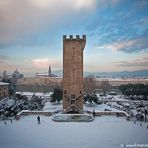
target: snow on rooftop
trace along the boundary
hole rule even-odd
[[[39,73],[37,74],[35,75],[37,76],[49,76],[49,74]]]
[[[9,83],[0,82],[0,85],[9,85]]]
[[[96,78],[97,81],[148,81],[148,78]]]
[[[45,148],[49,147],[54,148],[108,148],[120,148],[120,144],[147,144],[148,134],[147,123],[143,123],[141,127],[139,122],[133,123],[133,121],[127,121],[123,118],[112,116],[106,116],[96,117],[94,121],[90,122],[56,122],[52,121],[52,117],[45,116],[41,116],[41,124],[37,124],[37,116],[24,116],[18,121],[14,120],[12,124],[9,120],[5,126],[4,121],[0,121],[0,147],[3,148],[27,148],[25,147],[32,148]]]
[[[16,92],[16,94],[26,95],[27,96],[32,96],[34,93],[36,97],[37,96],[48,97],[52,94],[54,93],[52,92],[47,93],[43,93],[35,92],[37,93],[31,92]]]

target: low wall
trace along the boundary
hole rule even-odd
[[[33,111],[27,110],[23,110],[16,115],[16,120],[19,120],[21,116],[34,115],[39,115],[50,116],[54,113],[56,112],[46,111]]]
[[[96,112],[96,115],[100,116],[101,115],[111,115],[122,116],[126,116],[124,117],[130,116],[125,112],[124,111],[122,112],[116,111],[118,112],[110,111],[103,111],[101,112]]]
[[[112,115],[121,116],[130,117],[130,115],[123,111],[95,111],[96,116],[107,115]],[[93,114],[92,113],[94,112],[88,111],[85,112]]]
[[[16,115],[16,120],[19,120],[21,116],[34,115],[39,115],[50,116],[54,114],[55,113],[57,113],[62,110],[52,111],[33,111],[27,110],[23,110]],[[107,115],[123,116],[125,116],[127,119],[128,121],[130,117],[130,115],[123,111],[95,111],[96,115],[96,116]],[[90,111],[85,111],[87,110],[84,111],[90,114],[94,113]]]

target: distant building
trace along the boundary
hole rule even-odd
[[[57,86],[62,87],[63,78],[61,77],[56,77],[42,76],[39,76],[35,77],[25,77],[17,80],[17,91],[37,91],[41,92],[45,90],[50,91],[48,90],[52,90]]]
[[[12,79],[18,80],[17,79],[23,78],[23,74],[20,74],[18,70],[16,69],[12,75]]]
[[[9,76],[6,71],[6,70],[3,71],[2,80],[4,80],[4,82],[7,81],[5,82],[10,81],[11,81],[12,77],[13,76],[9,74]]]
[[[135,84],[141,84],[148,85],[148,78],[105,78],[107,79],[103,78],[96,78],[95,82],[96,80],[96,87],[99,88],[102,84],[103,83],[108,82],[108,84],[112,87],[119,87],[120,85]]]
[[[48,76],[51,77],[51,66],[49,64]]]
[[[63,85],[63,77],[55,77],[43,76],[39,76],[37,77],[24,77],[17,80],[17,91],[31,91],[31,89],[42,91],[44,87],[47,90],[51,90],[57,86],[62,87]],[[96,89],[101,89],[102,86],[106,87],[106,85],[109,85],[111,89],[112,88],[117,88],[121,85],[125,84],[141,84],[148,85],[148,78],[129,78],[125,79],[119,78],[121,79],[113,78],[96,78],[94,79],[96,86],[95,84]]]
[[[5,97],[9,96],[9,83],[0,82],[0,99]]]
[[[37,72],[36,77],[57,77],[57,75],[52,74],[51,70],[51,66],[49,65],[48,73],[38,73]]]
[[[3,78],[7,78],[8,76],[6,72],[6,70],[4,70],[3,74]]]
[[[39,77],[49,77],[49,75],[48,74],[40,73],[36,73],[36,75],[34,76]]]
[[[63,78],[61,77],[25,77],[18,80],[17,81],[18,86],[19,84],[28,85],[61,85],[61,84],[63,80]]]

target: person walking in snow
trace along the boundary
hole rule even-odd
[[[136,120],[134,120],[134,124],[136,124]]]
[[[95,110],[93,110],[93,116],[95,119],[96,112],[95,114]]]
[[[37,117],[38,123],[39,125],[40,123],[40,116]]]

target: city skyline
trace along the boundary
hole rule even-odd
[[[148,10],[148,1],[144,0],[137,0],[133,1],[125,0],[81,0],[63,0],[59,2],[58,0],[22,0],[21,2],[18,0],[1,0],[0,3],[0,71],[3,72],[4,70],[11,72],[17,68],[21,73],[42,72],[46,72],[50,64],[53,70],[58,70],[62,69],[63,63],[63,35],[74,35],[74,38],[77,34],[81,36],[84,34],[87,36],[86,41],[86,47],[84,51],[84,71],[95,72],[131,71],[148,69]]]

